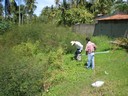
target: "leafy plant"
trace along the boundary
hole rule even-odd
[[[65,25],[71,26],[72,25],[79,23],[92,23],[93,21],[92,17],[93,19],[93,15],[86,10],[87,9],[75,8],[71,8],[73,9],[65,10],[64,17],[61,17],[58,22],[58,24],[63,24],[65,21]]]
[[[38,51],[39,47],[38,49],[39,45],[39,41],[35,42],[37,43],[32,44],[31,42],[24,43],[18,44],[20,45],[15,46],[12,48],[13,52],[19,56],[21,55],[22,56],[33,56],[37,54],[39,50]]]
[[[41,59],[36,57],[38,56],[35,56],[35,58],[31,57],[24,57],[18,56],[9,52],[6,55],[5,53],[2,55],[0,55],[7,58],[3,58],[0,70],[0,81],[1,90],[0,95],[3,96],[34,96],[38,94],[41,94],[43,91],[42,85],[44,73],[47,68],[45,67],[45,63],[46,64],[44,60],[39,60]],[[42,55],[43,56],[42,58],[46,57]]]
[[[0,21],[0,35],[4,34],[11,26],[11,23],[3,21]]]

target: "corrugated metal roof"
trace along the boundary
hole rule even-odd
[[[99,18],[95,20],[128,20],[128,14],[117,14],[115,15],[103,18]]]

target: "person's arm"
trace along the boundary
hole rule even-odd
[[[82,52],[83,48],[83,47],[82,43],[80,47],[80,52]]]
[[[95,43],[93,43],[94,51],[97,49],[97,45],[96,47]]]
[[[94,43],[94,52],[97,48],[97,47]]]
[[[96,46],[94,46],[94,52],[96,50]]]
[[[88,51],[86,51],[86,55],[88,55]]]
[[[86,44],[85,50],[86,56],[88,53],[88,49]]]

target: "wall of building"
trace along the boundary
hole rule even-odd
[[[98,21],[98,23],[94,24],[79,24],[72,26],[72,28],[73,32],[82,33],[82,34],[86,34],[86,36],[94,36],[105,35],[111,37],[127,37],[128,39],[128,20],[113,20],[109,21]]]
[[[93,33],[94,36],[101,35],[105,35],[111,37],[127,37],[128,33],[128,20],[115,20],[111,21],[99,21],[95,26],[94,35]]]
[[[72,31],[78,33],[86,34],[86,36],[92,36],[94,32],[95,26],[95,24],[77,24],[72,26]]]

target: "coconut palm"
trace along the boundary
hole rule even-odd
[[[0,16],[4,15],[3,14],[3,9],[2,0],[0,0]]]
[[[59,5],[60,0],[55,0],[55,4],[58,5]]]
[[[26,6],[27,15],[28,13],[30,17],[30,21],[32,18],[32,16],[34,12],[37,7],[35,4],[36,2],[36,0],[25,0]]]
[[[128,4],[126,3],[119,3],[121,4],[116,4],[115,7],[115,11],[121,13],[128,13]]]
[[[4,4],[5,2],[5,16],[11,15],[10,14],[10,1],[9,0],[5,0]]]
[[[118,13],[128,13],[128,2],[122,1],[123,0],[118,0],[114,2],[112,7],[111,8],[111,14]]]
[[[93,11],[94,9],[94,14],[97,15],[97,14],[101,14],[105,15],[105,14],[109,13],[110,6],[113,4],[111,3],[115,0],[96,0],[94,1],[94,5],[92,7]]]

